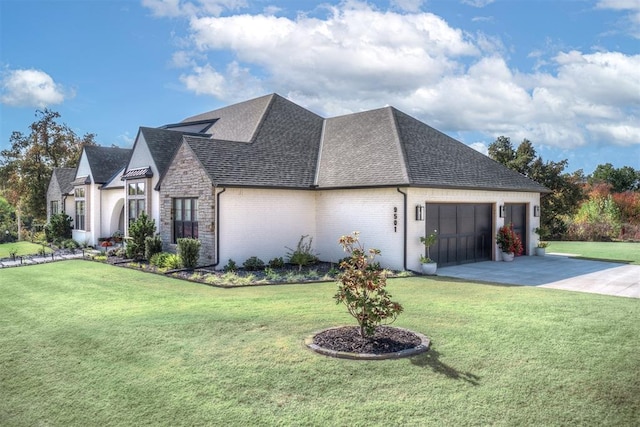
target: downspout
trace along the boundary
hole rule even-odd
[[[408,271],[407,266],[407,246],[408,242],[407,233],[408,228],[407,219],[407,193],[401,191],[398,186],[397,191],[403,195],[403,211],[404,209],[403,216],[403,230],[404,234],[403,239],[403,267],[404,271]]]
[[[213,267],[214,269],[219,265],[220,261],[220,210],[221,212],[220,205],[220,198],[221,194],[225,192],[226,188],[221,189],[223,190],[216,194],[216,223],[215,228],[216,232],[215,237],[216,241],[215,245],[216,245],[215,253],[216,251],[215,259],[215,263],[213,264],[197,267],[200,268],[209,268]]]

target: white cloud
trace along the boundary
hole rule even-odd
[[[606,51],[591,53],[553,49],[552,58],[539,51],[530,54],[540,64],[544,62],[544,72],[516,70],[508,63],[508,53],[498,37],[481,33],[471,34],[453,27],[435,14],[383,11],[361,1],[348,1],[336,6],[326,6],[327,14],[323,17],[311,17],[301,13],[295,18],[280,17],[270,14],[193,17],[190,22],[192,48],[184,47],[174,55],[173,63],[190,69],[179,78],[188,90],[232,102],[271,92],[277,92],[325,116],[330,116],[392,105],[444,131],[475,132],[490,136],[509,135],[514,141],[527,138],[538,144],[568,148],[585,145],[600,137],[619,145],[640,144],[636,122],[640,112],[640,79],[636,76],[640,65],[640,56]],[[214,62],[218,51],[234,59],[226,63]]]
[[[425,0],[391,0],[391,5],[405,11],[410,12],[418,12]]]
[[[252,76],[248,69],[240,67],[237,62],[233,62],[227,66],[224,74],[219,72],[210,65],[195,67],[192,74],[184,74],[180,76],[180,81],[185,85],[188,90],[192,91],[198,95],[209,95],[221,99],[236,101],[245,100],[265,94],[258,79]]]
[[[156,17],[175,17],[184,16],[188,17],[208,15],[219,16],[226,10],[238,10],[247,6],[246,0],[197,0],[193,1],[177,0],[142,0],[143,5],[151,10]]]
[[[58,84],[46,73],[42,71],[34,69],[21,69],[8,72],[0,82],[0,102],[7,105],[22,107],[34,107],[43,108],[48,106],[62,103],[65,99],[65,92],[62,86]]]
[[[462,3],[467,4],[474,7],[481,8],[486,6],[494,2],[496,0],[462,0]]]
[[[640,38],[640,0],[601,0],[597,3],[596,8],[603,9],[608,9],[627,12],[627,21],[628,33],[635,38]]]
[[[483,154],[488,156],[488,146],[483,142],[476,142],[468,145],[470,146],[470,147],[479,152]]]

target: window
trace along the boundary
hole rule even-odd
[[[75,203],[75,229],[80,230],[86,230],[86,212],[85,191],[85,187],[78,187],[74,189]]]
[[[173,201],[173,211],[174,215],[173,226],[173,243],[177,242],[177,239],[187,237],[197,239],[198,237],[197,198],[175,198]]]
[[[127,186],[128,212],[128,219],[130,224],[136,220],[142,213],[146,211],[145,182],[129,182]]]
[[[54,200],[52,201],[51,202],[50,209],[50,213],[51,215],[55,215],[59,213],[59,202],[58,200]]]
[[[76,200],[75,205],[75,212],[76,210],[75,219],[75,228],[79,230],[85,230],[85,200]]]

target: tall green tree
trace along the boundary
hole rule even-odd
[[[595,184],[602,183],[611,184],[612,192],[617,193],[622,193],[626,191],[636,191],[640,190],[640,170],[636,170],[629,166],[624,166],[620,168],[615,168],[611,163],[599,164],[589,178],[589,184]]]
[[[31,217],[38,222],[43,222],[46,218],[46,191],[54,167],[75,167],[77,163],[83,147],[87,145],[96,145],[94,134],[88,133],[79,138],[72,129],[65,124],[59,122],[60,114],[50,110],[36,110],[36,121],[31,124],[29,135],[15,130],[10,137],[10,148],[0,151],[0,178],[4,184],[4,193],[11,204],[15,206],[27,217]]]
[[[530,140],[524,139],[518,147],[514,149],[509,138],[501,135],[488,148],[489,156],[495,160],[543,185],[553,191],[541,197],[541,226],[550,237],[559,237],[566,232],[568,219],[579,209],[580,203],[585,197],[582,188],[584,177],[581,170],[571,174],[563,173],[568,163],[566,159],[559,162],[543,161],[537,154]]]

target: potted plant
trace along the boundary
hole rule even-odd
[[[521,239],[513,230],[513,224],[508,224],[499,228],[498,233],[496,237],[496,241],[502,252],[502,259],[505,261],[512,261],[514,257],[522,254],[523,250]]]
[[[426,250],[426,256],[422,255],[420,257],[421,269],[423,274],[428,275],[435,275],[437,270],[437,263],[430,258],[430,254],[429,250],[432,245],[436,243],[437,237],[437,230],[434,230],[434,232],[427,236],[420,237],[421,243],[425,246]]]
[[[546,248],[548,247],[548,242],[540,241],[539,241],[536,246],[535,251],[536,256],[545,256],[546,252]]]
[[[121,243],[123,239],[123,232],[119,230],[118,230],[113,233],[112,237],[115,243]]]

